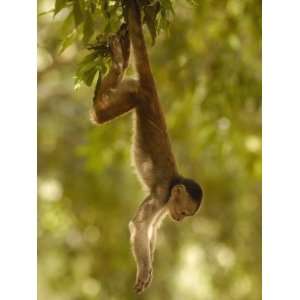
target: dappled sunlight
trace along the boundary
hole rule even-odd
[[[38,48],[38,54],[37,59],[38,71],[41,72],[51,65],[53,63],[53,59],[49,52],[42,48]]]
[[[252,135],[247,137],[246,137],[245,141],[245,145],[248,151],[252,152],[257,153],[261,151],[261,140],[258,136]]]
[[[85,295],[89,297],[94,297],[99,296],[99,295],[101,288],[100,282],[93,278],[87,278],[89,279],[85,279],[82,284],[82,290]]]
[[[224,245],[219,245],[221,246],[216,247],[216,257],[217,261],[221,267],[228,270],[229,269],[233,267],[235,262],[235,255],[233,251],[229,248]]]
[[[213,291],[209,273],[208,268],[205,257],[205,252],[200,245],[195,243],[196,244],[184,245],[181,250],[178,269],[176,270],[174,286],[174,299],[189,299],[193,300],[200,299],[213,299]]]
[[[218,123],[218,127],[220,131],[224,132],[228,130],[230,128],[231,124],[230,120],[228,118],[224,117],[223,117],[219,119],[217,125]]]
[[[46,179],[48,180],[43,179],[39,179],[38,184],[38,194],[41,200],[51,202],[57,201],[61,199],[63,193],[63,189],[61,183],[58,181],[52,178],[53,179]]]

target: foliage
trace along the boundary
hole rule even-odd
[[[246,300],[261,299],[261,52],[261,4],[259,0],[200,0],[195,7],[179,0],[173,3],[176,17],[169,27],[169,34],[163,32],[157,37],[155,47],[149,48],[151,63],[165,113],[173,147],[182,174],[195,178],[203,184],[205,194],[203,207],[198,215],[178,225],[166,220],[160,230],[154,266],[154,279],[150,288],[141,296],[135,296],[132,290],[135,274],[135,267],[129,244],[128,223],[144,195],[130,167],[130,114],[102,127],[97,127],[89,123],[89,111],[94,90],[84,87],[74,92],[72,79],[76,62],[84,57],[83,42],[79,35],[83,22],[77,27],[73,42],[60,55],[61,42],[74,28],[72,24],[67,31],[65,23],[73,7],[62,8],[53,19],[49,13],[39,16],[38,123],[38,200],[39,216],[38,237],[39,299],[64,300],[112,300],[137,299],[152,300],[163,299],[182,300]],[[53,9],[53,1],[39,0],[39,13]],[[101,17],[95,35],[102,33],[108,21]],[[127,75],[134,74],[131,68]]]
[[[83,81],[87,86],[91,85],[96,74],[98,71],[103,77],[110,65],[108,41],[110,36],[118,31],[122,24],[126,22],[127,12],[126,0],[56,0],[54,9],[49,12],[53,12],[54,16],[65,10],[64,20],[62,26],[63,29],[61,33],[62,38],[60,46],[60,53],[77,41],[78,41],[85,47],[91,51],[81,62],[78,66],[75,77],[75,88],[78,88]],[[173,11],[171,0],[140,0],[139,2],[142,9],[143,19],[151,35],[152,41],[154,45],[158,33],[162,30],[167,28]]]

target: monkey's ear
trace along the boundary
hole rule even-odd
[[[176,185],[172,188],[172,195],[173,197],[177,197],[181,196],[186,193],[186,189],[184,185],[180,184]]]

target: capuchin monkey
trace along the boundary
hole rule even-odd
[[[112,120],[119,116],[131,111],[133,112],[133,132],[132,153],[133,161],[139,180],[147,191],[147,195],[129,224],[131,245],[137,266],[136,282],[134,288],[137,293],[141,293],[150,284],[152,277],[152,265],[157,229],[167,214],[175,221],[180,221],[189,216],[193,216],[199,208],[202,200],[202,190],[199,184],[192,180],[184,177],[179,174],[171,148],[164,116],[160,103],[150,65],[142,29],[142,22],[139,4],[134,0],[128,0],[128,13],[127,24],[123,28],[123,34],[118,34],[111,39],[112,66],[108,74],[96,88],[93,104],[92,119],[98,124],[102,124]],[[123,75],[128,65],[130,42],[132,45],[134,53],[136,70],[138,75],[138,80],[128,79],[123,79]]]

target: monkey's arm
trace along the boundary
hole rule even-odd
[[[155,218],[155,220],[151,226],[150,245],[150,251],[152,263],[153,263],[154,259],[154,254],[156,246],[156,242],[157,232],[163,220],[166,216],[167,215],[167,211],[165,207],[164,209],[161,209],[161,211],[159,213]]]
[[[150,241],[153,240],[152,232],[151,231],[156,229],[152,227],[156,217],[163,208],[164,206],[150,196],[141,204],[136,215],[132,220],[129,225],[131,237],[130,236],[132,247],[133,253],[136,261],[137,267],[137,275],[136,279],[135,288],[136,292],[141,292],[148,286],[151,281],[152,277],[152,261],[151,256]]]

